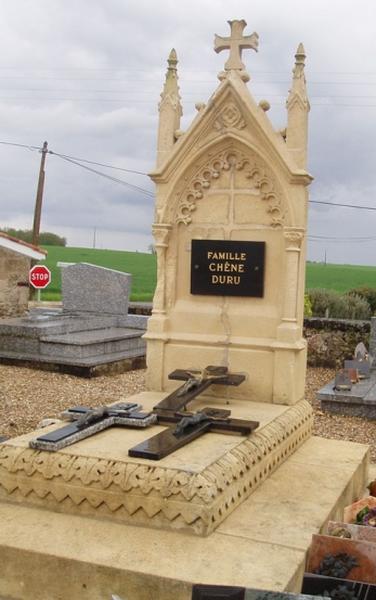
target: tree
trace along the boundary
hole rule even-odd
[[[66,238],[60,236],[54,233],[50,232],[41,232],[39,236],[39,245],[66,246],[67,242]],[[1,231],[11,236],[28,243],[32,243],[32,237],[33,233],[32,230],[25,230],[10,228],[2,228]]]

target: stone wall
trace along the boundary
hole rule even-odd
[[[370,346],[370,335],[371,325],[370,321],[361,321],[319,318],[306,318],[304,321],[304,337],[306,338],[308,346],[308,366],[339,368],[343,366],[344,360],[352,358],[356,346],[359,342],[363,342],[368,349]]]
[[[27,310],[29,294],[28,279],[28,274],[30,267],[31,259],[22,255],[0,247],[0,317],[20,316]]]

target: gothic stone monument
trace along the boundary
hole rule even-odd
[[[311,178],[306,169],[308,103],[304,72],[305,51],[299,45],[287,105],[287,130],[275,131],[267,115],[268,102],[255,103],[246,84],[249,78],[241,59],[243,48],[258,49],[258,34],[244,35],[245,21],[232,21],[230,37],[215,37],[215,51],[230,50],[218,88],[206,105],[197,105],[198,113],[187,132],[180,132],[181,107],[177,78],[176,51],[171,51],[160,107],[157,167],[152,176],[157,188],[154,231],[158,261],[158,282],[147,332],[147,391],[126,400],[153,414],[155,424],[142,428],[126,428],[134,416],[106,407],[106,419],[119,419],[118,424],[100,432],[102,425],[88,425],[99,433],[52,452],[34,446],[38,436],[62,437],[55,426],[0,443],[0,557],[1,561],[0,594],[14,598],[103,598],[112,594],[134,599],[189,600],[194,584],[213,584],[299,592],[312,533],[320,532],[328,519],[339,518],[343,507],[361,494],[365,483],[368,447],[311,437],[312,409],[304,399],[306,348],[302,335],[307,191]],[[161,433],[178,436],[176,424],[157,423],[156,407],[172,393],[174,403],[192,391],[190,406],[196,427],[200,418],[206,433],[158,461],[141,457],[136,450]],[[201,409],[211,416],[231,411],[231,419],[259,422],[258,428],[245,436],[227,435],[207,427]],[[202,377],[177,391],[176,374],[229,372],[241,385],[219,385]],[[80,438],[81,422],[67,428]]]

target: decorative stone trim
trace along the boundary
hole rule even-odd
[[[304,237],[304,230],[295,228],[285,228],[284,233],[285,240],[286,250],[300,251],[302,241]]]
[[[179,203],[176,216],[176,223],[181,223],[188,225],[192,220],[191,213],[196,209],[196,202],[204,197],[206,192],[211,186],[212,180],[219,179],[223,171],[229,171],[230,169],[245,170],[246,176],[249,181],[248,189],[258,194],[261,200],[266,202],[266,211],[270,216],[270,226],[274,228],[283,226],[285,218],[285,212],[282,207],[281,197],[282,195],[272,175],[268,172],[267,168],[261,165],[258,158],[250,156],[232,148],[228,149],[219,153],[206,162],[204,166],[199,167],[182,194]]]
[[[312,410],[308,402],[302,401],[288,409],[271,423],[241,442],[234,448],[200,473],[194,473],[142,463],[102,459],[34,450],[5,443],[0,445],[0,496],[9,501],[41,505],[55,511],[97,517],[106,517],[128,523],[173,529],[182,529],[198,535],[207,535],[217,527],[233,509],[243,501],[290,455],[311,435],[313,421]]]
[[[246,123],[241,112],[234,102],[230,102],[225,105],[219,113],[214,123],[214,129],[220,130],[223,128],[229,128],[242,129],[246,127]]]

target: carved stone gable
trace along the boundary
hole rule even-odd
[[[187,225],[192,222],[192,213],[197,209],[197,202],[202,201],[214,185],[217,189],[223,174],[229,172],[234,175],[225,186],[227,192],[233,196],[238,193],[243,195],[250,209],[252,204],[261,200],[264,205],[263,210],[266,216],[264,224],[276,228],[284,226],[285,210],[282,204],[282,193],[275,179],[261,159],[250,152],[245,153],[236,149],[228,148],[212,156],[202,165],[197,167],[194,174],[180,196],[176,213],[175,222]],[[235,183],[236,175],[239,181],[239,174],[242,175],[241,182]]]

